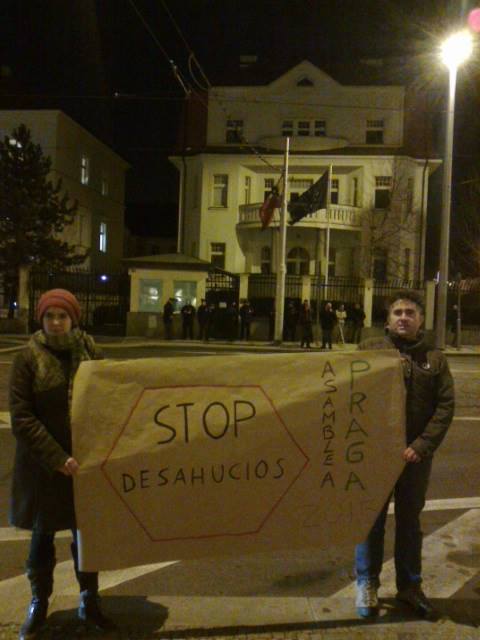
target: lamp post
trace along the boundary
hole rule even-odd
[[[454,122],[455,95],[457,71],[459,66],[470,56],[472,49],[472,37],[468,31],[462,31],[449,37],[443,44],[441,48],[441,57],[449,72],[449,87],[446,134],[442,187],[441,233],[440,242],[439,279],[438,283],[436,315],[436,348],[445,349],[448,276],[450,229],[451,193]]]

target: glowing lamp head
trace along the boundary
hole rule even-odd
[[[472,52],[473,42],[471,34],[467,31],[461,31],[450,36],[441,46],[441,58],[445,65],[450,69],[455,69],[468,59]]]

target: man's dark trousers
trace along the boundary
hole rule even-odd
[[[432,459],[428,458],[418,463],[408,463],[402,473],[394,488],[396,529],[395,534],[395,554],[396,582],[397,589],[400,591],[412,585],[421,583],[421,567],[422,533],[420,527],[420,514],[425,504],[425,498],[428,486],[432,463]],[[373,581],[378,587],[383,561],[385,525],[390,496],[373,526],[367,539],[364,543],[357,545],[355,556],[357,582]]]

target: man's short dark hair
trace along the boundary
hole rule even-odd
[[[390,309],[393,304],[399,300],[407,300],[417,305],[423,315],[425,312],[425,305],[423,297],[421,294],[414,290],[402,289],[394,292],[390,297],[388,301],[388,308]]]

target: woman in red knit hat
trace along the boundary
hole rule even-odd
[[[80,590],[79,618],[88,625],[104,631],[114,626],[100,611],[98,595],[98,574],[79,571],[72,478],[80,466],[72,455],[70,424],[71,399],[74,376],[81,362],[101,357],[92,338],[79,328],[81,309],[78,301],[72,293],[63,289],[52,289],[41,296],[37,306],[37,319],[41,326],[40,330],[34,333],[25,349],[18,354],[13,364],[10,385],[10,407],[12,430],[17,442],[12,484],[10,521],[13,526],[33,531],[26,566],[26,572],[31,584],[32,598],[28,613],[19,635],[20,640],[36,639],[47,618],[48,601],[53,589],[53,574],[55,563],[55,531],[71,529],[73,534],[71,549]]]

